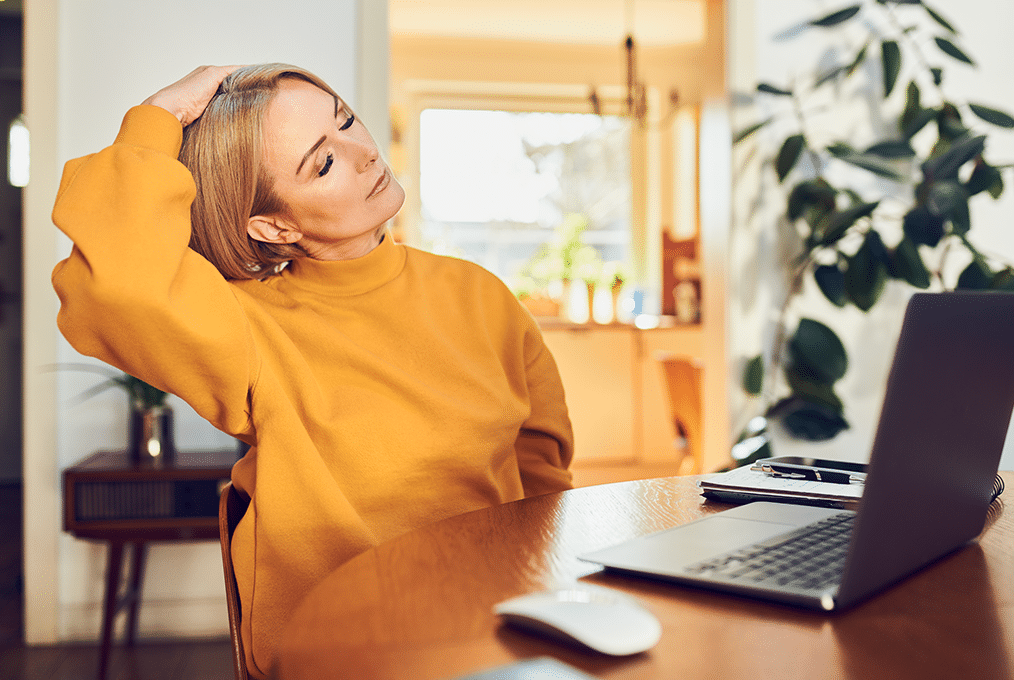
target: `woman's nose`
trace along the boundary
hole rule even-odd
[[[369,139],[352,138],[347,140],[349,153],[354,160],[357,172],[364,172],[379,159],[379,151],[374,143]]]

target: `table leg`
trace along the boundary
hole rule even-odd
[[[109,546],[104,603],[99,661],[98,680],[105,680],[107,672],[112,639],[113,625],[118,607],[118,594],[121,575],[124,544],[122,541],[110,541]]]
[[[148,544],[139,540],[133,543],[132,559],[129,590],[127,595],[129,606],[126,632],[128,645],[133,645],[136,637],[138,615],[142,591]]]

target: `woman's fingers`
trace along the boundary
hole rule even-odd
[[[197,119],[203,112],[224,78],[241,66],[235,65],[230,66],[200,66],[178,81],[160,90],[147,99],[142,103],[158,106],[170,112],[185,126]]]

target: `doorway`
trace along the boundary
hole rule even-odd
[[[21,643],[23,632],[22,487],[22,191],[24,169],[18,157],[18,125],[22,114],[23,72],[23,23],[19,6],[0,11],[0,133],[2,137],[3,161],[0,179],[0,522],[13,530],[4,530],[0,542],[0,645]],[[12,167],[12,146],[15,154]]]
[[[2,133],[4,154],[3,177],[0,181],[0,484],[21,483],[22,417],[21,375],[22,371],[22,315],[21,310],[22,286],[22,189],[10,181],[20,184],[20,168],[13,168],[13,178],[10,171],[12,145],[17,154],[17,144],[11,144],[11,130],[22,114],[22,60],[23,34],[21,14],[0,13],[0,129]]]

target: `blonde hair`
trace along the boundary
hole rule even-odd
[[[263,122],[267,110],[283,79],[302,79],[338,98],[337,94],[317,76],[301,68],[285,64],[264,64],[240,68],[227,77],[200,117],[185,128],[179,159],[192,172],[198,192],[191,208],[192,229],[190,247],[210,261],[228,279],[260,279],[277,272],[285,262],[306,255],[298,245],[265,243],[249,237],[247,230],[249,218],[256,215],[286,215],[287,207],[274,190],[272,178],[266,172],[262,162]]]

